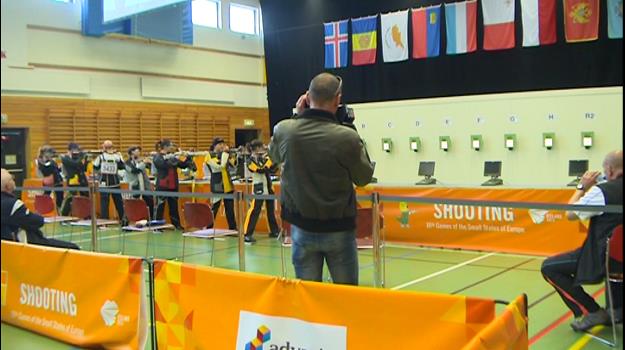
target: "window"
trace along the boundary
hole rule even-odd
[[[221,27],[220,5],[220,1],[210,0],[192,0],[192,22],[196,25],[217,28]]]
[[[260,31],[259,16],[259,12],[258,8],[237,4],[232,3],[230,6],[230,30],[235,32],[254,35],[258,35]]]
[[[72,0],[54,0],[56,2],[67,3],[71,3],[74,1]]]

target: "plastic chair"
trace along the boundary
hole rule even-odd
[[[619,283],[623,283],[623,228],[622,224],[614,229],[607,241],[606,256],[606,273],[607,287],[609,310],[612,326],[612,341],[597,337],[596,338],[612,347],[616,347],[618,341],[616,333],[616,325],[614,311],[614,301],[610,286],[609,285],[610,282]]]
[[[51,196],[47,195],[36,195],[34,202],[35,212],[42,216],[56,216],[56,206]],[[56,223],[54,221],[52,224],[52,238],[55,234]]]
[[[149,222],[151,221],[150,214],[147,206],[144,200],[139,198],[132,198],[123,200],[124,212],[129,222],[135,223],[142,220],[146,220]],[[122,229],[121,231],[122,245],[122,249],[121,253],[124,254],[125,250],[125,236]],[[151,239],[151,235],[148,235],[148,240],[146,246],[146,257],[148,256],[150,243]]]
[[[187,228],[204,229],[213,225],[213,236],[211,250],[211,266],[213,266],[215,245],[215,237],[214,220],[211,208],[210,206],[204,203],[184,202],[183,212]],[[184,261],[185,251],[185,244],[187,235],[183,232],[183,240],[182,261]]]

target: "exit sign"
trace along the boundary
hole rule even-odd
[[[248,127],[256,125],[255,124],[255,120],[251,119],[245,119],[244,122],[244,126]]]

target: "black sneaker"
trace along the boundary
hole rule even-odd
[[[245,243],[253,244],[256,243],[256,239],[252,236],[249,236],[245,235],[244,238]]]
[[[269,238],[278,238],[279,236],[279,232],[272,232],[269,234]]]
[[[570,324],[574,331],[581,332],[586,331],[598,325],[605,325],[610,324],[610,317],[605,309],[599,309],[598,311],[588,314],[581,318],[575,320]]]

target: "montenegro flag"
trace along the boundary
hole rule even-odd
[[[352,19],[352,61],[353,65],[364,65],[373,64],[376,62],[377,40],[377,15],[366,17],[363,18]]]
[[[599,0],[564,0],[564,12],[565,32],[566,42],[579,42],[590,41],[598,39],[599,15]]]

